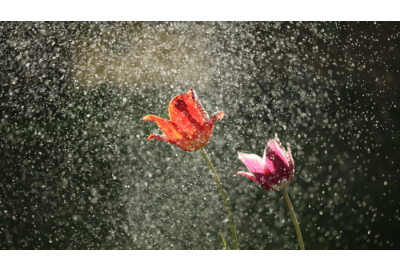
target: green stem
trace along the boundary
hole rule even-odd
[[[284,196],[291,214],[296,231],[298,238],[299,243],[302,250],[306,250],[305,249],[299,225],[292,205],[288,194],[285,187],[285,189],[282,190]]]
[[[216,181],[223,199],[228,215],[230,222],[231,229],[234,249],[238,250],[239,249],[237,239],[236,233],[233,221],[232,215],[230,211],[227,199],[222,187],[221,183],[216,171],[209,158],[203,147],[201,147],[200,150],[204,158],[209,166]]]

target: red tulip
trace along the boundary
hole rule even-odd
[[[240,159],[251,172],[238,172],[237,174],[243,175],[259,184],[267,190],[281,190],[287,187],[293,179],[294,173],[294,163],[289,148],[287,153],[283,148],[277,137],[274,139],[269,141],[268,145],[264,153],[264,157],[262,158],[257,155],[253,154],[238,153]]]
[[[171,121],[169,120],[152,115],[147,115],[141,120],[148,121],[155,121],[164,134],[160,135],[151,134],[148,138],[148,140],[155,139],[168,142],[178,146],[184,150],[189,152],[198,150],[200,147],[204,147],[208,142],[212,134],[213,127],[217,118],[222,119],[225,114],[222,112],[214,114],[209,118],[196,95],[194,90],[190,89],[187,94],[185,93],[178,95],[170,102],[168,110]]]

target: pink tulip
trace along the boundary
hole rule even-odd
[[[259,184],[267,190],[281,190],[287,187],[293,179],[294,173],[294,164],[289,147],[287,153],[283,148],[277,137],[269,141],[264,153],[264,157],[262,158],[257,155],[253,154],[238,153],[239,158],[251,172],[238,172],[237,174],[243,175]]]

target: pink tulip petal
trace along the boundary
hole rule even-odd
[[[274,173],[275,171],[274,163],[269,159],[266,157],[267,151],[268,148],[266,148],[264,152],[263,160],[265,164],[266,167],[270,173]]]
[[[293,181],[294,173],[294,162],[289,148],[287,152],[285,150],[282,146],[277,137],[274,139],[269,141],[267,148],[265,149],[263,159],[254,154],[250,154],[238,153],[240,160],[247,166],[251,173],[241,172],[236,173],[248,177],[268,190],[281,190],[285,188]]]
[[[255,177],[258,181],[260,185],[264,188],[268,190],[273,190],[275,189],[271,186],[274,184],[273,180],[275,176],[273,175],[275,174],[261,174],[255,173],[254,175]]]
[[[287,153],[286,152],[283,148],[278,139],[277,138],[269,141],[267,148],[266,148],[264,156],[265,160],[268,159],[272,160],[274,163],[275,156],[278,156],[281,161],[285,163],[288,167],[289,166],[289,162]]]
[[[289,166],[292,168],[294,168],[294,163],[293,159],[291,155],[291,151],[289,146],[288,148],[288,150],[287,155],[288,153]]]
[[[253,154],[247,154],[238,152],[239,159],[243,162],[250,171],[250,172],[255,173],[266,173],[267,169],[264,164],[263,159],[257,155]]]
[[[254,181],[259,184],[260,184],[257,180],[252,173],[245,172],[241,171],[240,171],[236,173],[238,174],[236,175],[240,174],[238,175],[242,175]]]

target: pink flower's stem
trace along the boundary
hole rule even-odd
[[[232,215],[230,211],[227,199],[222,187],[221,182],[214,167],[211,162],[208,156],[203,147],[201,147],[200,150],[204,158],[209,166],[216,181],[223,199],[228,215],[230,222],[231,229],[234,249],[237,250],[239,249],[237,239],[236,233],[233,221]]]
[[[299,225],[292,205],[288,194],[286,190],[286,188],[285,187],[282,191],[285,199],[289,208],[293,221],[296,231],[297,234],[300,247],[300,249],[305,250],[305,249]]]

